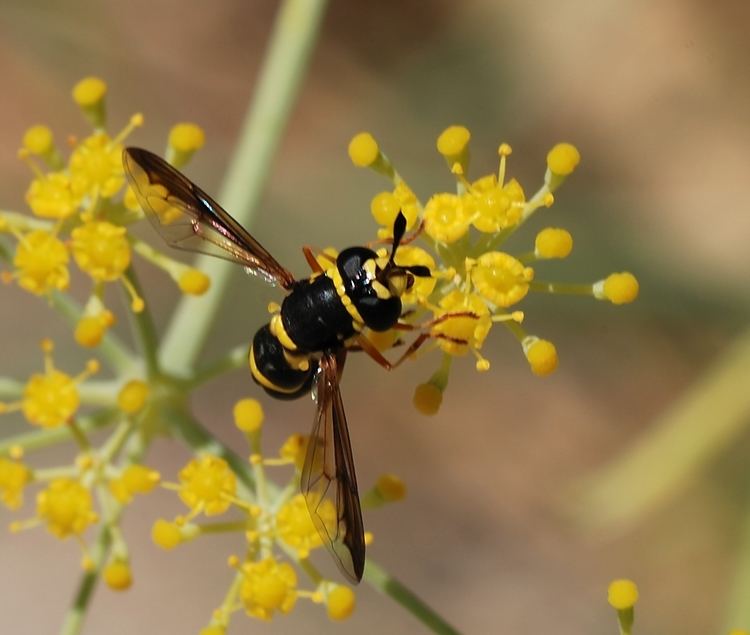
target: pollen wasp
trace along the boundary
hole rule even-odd
[[[297,279],[271,256],[269,252],[205,192],[161,158],[147,150],[130,147],[123,151],[124,168],[141,207],[161,237],[173,248],[214,255],[236,263],[275,286],[281,286],[287,293],[279,310],[256,332],[249,350],[249,365],[253,379],[274,399],[296,399],[312,390],[317,407],[301,477],[301,487],[312,521],[340,570],[354,584],[361,580],[365,562],[365,537],[349,435],[339,384],[348,350],[362,350],[387,369],[394,368],[416,351],[428,337],[450,337],[422,332],[395,363],[389,362],[367,338],[363,330],[384,331],[393,328],[414,330],[435,325],[448,317],[475,316],[470,313],[455,313],[418,326],[402,322],[401,295],[413,285],[415,277],[431,277],[429,268],[418,265],[399,266],[394,260],[398,247],[417,236],[405,238],[406,219],[400,211],[394,222],[391,254],[382,257],[368,247],[358,246],[345,249],[336,257],[330,257],[330,268],[324,269],[308,246],[302,249],[313,274],[307,279]],[[325,522],[320,510],[324,501],[331,501],[336,511],[336,523]]]

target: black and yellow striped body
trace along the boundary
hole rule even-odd
[[[334,266],[322,274],[316,274],[309,279],[296,281],[277,313],[256,333],[250,350],[249,361],[253,379],[272,396],[281,399],[295,399],[308,392],[318,367],[317,358],[321,352],[340,350],[366,326],[377,331],[387,330],[395,324],[401,313],[401,301],[375,280],[374,271],[378,254],[364,247],[354,247],[343,251],[338,257]]]

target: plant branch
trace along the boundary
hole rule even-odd
[[[224,184],[219,193],[218,199],[243,226],[250,227],[277,148],[302,81],[312,48],[315,42],[327,0],[285,0],[279,11],[252,105],[248,111]],[[200,255],[194,265],[208,274],[212,281],[210,290],[201,298],[183,297],[176,309],[164,338],[161,354],[162,366],[170,373],[180,376],[193,367],[205,341],[226,290],[231,272],[235,269],[235,265],[223,260]]]

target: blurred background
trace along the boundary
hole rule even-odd
[[[409,486],[408,500],[365,515],[376,540],[369,553],[465,633],[617,633],[614,613],[606,602],[606,586],[613,577],[631,577],[641,588],[635,631],[693,635],[721,631],[742,612],[739,565],[749,501],[747,412],[725,413],[748,387],[742,372],[729,374],[696,427],[674,425],[674,409],[709,385],[749,321],[747,238],[750,228],[746,189],[750,137],[749,4],[741,0],[637,2],[333,1],[252,229],[266,247],[300,276],[307,270],[299,246],[355,245],[373,237],[369,200],[388,184],[350,164],[345,148],[353,133],[369,129],[419,196],[453,188],[453,180],[435,149],[435,137],[445,126],[459,122],[472,130],[472,175],[494,172],[500,141],[512,144],[509,172],[531,193],[542,181],[547,150],[558,141],[574,142],[583,156],[578,170],[511,245],[521,252],[545,224],[568,228],[577,242],[570,260],[544,269],[546,278],[591,282],[613,271],[632,270],[642,283],[639,301],[623,308],[575,297],[529,297],[523,304],[527,330],[556,342],[561,364],[547,380],[533,377],[515,340],[498,327],[484,346],[492,371],[477,375],[470,360],[455,364],[441,412],[429,419],[412,409],[411,394],[436,368],[439,356],[427,356],[389,375],[366,359],[350,357],[343,387],[362,490],[385,470],[401,475]],[[237,0],[212,3],[4,0],[0,6],[0,75],[5,86],[0,121],[0,208],[22,210],[30,174],[15,155],[24,131],[32,124],[47,123],[60,139],[90,130],[69,96],[74,82],[92,73],[107,80],[110,129],[115,131],[139,110],[147,120],[130,141],[160,151],[173,122],[194,120],[206,129],[207,142],[186,171],[209,192],[217,192],[253,89],[276,10],[276,2]],[[130,507],[125,524],[136,584],[124,595],[98,588],[85,633],[195,633],[204,625],[232,579],[225,556],[238,550],[237,536],[201,540],[168,553],[151,546],[152,520],[179,512],[176,496],[158,491]],[[0,538],[0,609],[4,632],[22,635],[56,633],[79,577],[79,549],[37,530]],[[37,340],[53,336],[59,365],[72,373],[88,356],[77,348],[66,325],[41,301],[9,286],[3,289],[0,375],[25,378],[42,364]],[[278,403],[262,397],[246,371],[238,371],[206,386],[195,398],[195,411],[218,436],[243,453],[247,451],[231,423],[231,406],[240,396],[259,396],[267,410],[265,446],[272,453],[291,432],[306,432],[313,416],[309,402]],[[322,609],[301,601],[291,615],[263,625],[237,615],[231,633],[425,633],[411,616],[366,585],[360,586],[356,615],[342,624],[331,624]],[[278,294],[238,271],[205,353],[207,359],[250,339]],[[170,280],[144,268],[146,295],[163,327],[179,296]],[[157,443],[150,460],[171,480],[189,454],[174,441]],[[646,463],[634,463],[609,486],[620,460],[657,439],[662,443]],[[652,505],[638,503],[643,488],[658,487],[663,476],[674,485]],[[699,456],[681,473],[679,465],[691,440]],[[56,464],[65,453],[48,451],[33,462]],[[711,435],[729,416],[732,424],[719,440]],[[9,431],[23,427],[9,416],[0,422]],[[83,299],[88,283],[73,289]]]

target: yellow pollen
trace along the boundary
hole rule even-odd
[[[460,239],[467,233],[471,219],[460,197],[454,194],[445,193],[434,195],[426,204],[424,214],[425,232],[433,239],[446,244],[452,243]]]
[[[234,421],[237,428],[248,433],[253,433],[257,431],[261,428],[264,417],[264,413],[261,405],[258,400],[250,398],[246,398],[235,403],[233,411]]]
[[[349,157],[356,167],[370,167],[377,161],[380,155],[380,151],[377,143],[371,134],[366,132],[362,132],[354,136],[350,142],[348,148]]]
[[[41,156],[50,154],[54,149],[54,138],[51,130],[47,126],[41,125],[36,125],[29,128],[25,133],[22,141],[24,148],[33,154]]]
[[[476,265],[471,271],[471,280],[475,286],[478,293],[494,304],[501,307],[508,307],[522,300],[528,292],[530,282],[533,278],[533,269],[526,267],[519,261],[508,254],[501,252],[488,252],[479,257]]]
[[[118,393],[117,398],[117,404],[120,410],[127,414],[132,415],[140,411],[145,405],[149,395],[149,387],[147,383],[141,380],[133,379],[124,384]]]
[[[20,287],[36,295],[46,295],[55,290],[66,290],[69,285],[70,277],[67,265],[69,260],[67,248],[57,237],[43,230],[35,230],[23,236],[19,242],[14,256],[13,263],[17,271],[16,276]]]
[[[637,585],[632,581],[627,579],[618,579],[611,582],[608,588],[608,601],[611,606],[618,610],[624,610],[632,608],[637,602],[639,597]]]
[[[181,291],[186,294],[198,296],[203,294],[210,288],[210,278],[204,273],[198,269],[188,268],[179,276],[178,284]]]
[[[74,87],[72,94],[74,100],[80,107],[90,107],[103,100],[107,92],[107,86],[104,81],[96,77],[87,77],[77,83]]]
[[[577,148],[573,145],[569,143],[557,143],[549,152],[547,156],[547,165],[551,173],[560,176],[566,176],[572,173],[578,165],[580,161],[580,154]]]
[[[91,221],[74,229],[71,234],[73,240],[72,247],[74,257],[81,270],[88,274],[96,281],[112,281],[118,279],[129,266],[131,259],[131,252],[125,228],[117,226],[105,221]]]
[[[193,123],[184,122],[174,125],[170,131],[169,136],[169,145],[179,152],[186,153],[192,153],[204,146],[205,140],[205,133],[201,127]]]
[[[555,346],[550,342],[534,336],[526,336],[522,343],[523,350],[532,371],[537,376],[543,377],[552,374],[556,369],[558,365],[558,358]]]
[[[436,145],[439,153],[448,159],[453,159],[460,156],[467,151],[471,136],[470,132],[465,126],[455,125],[447,128],[439,135]]]

